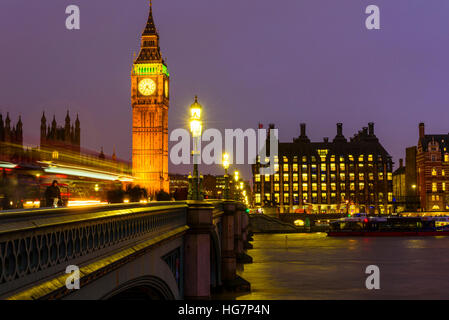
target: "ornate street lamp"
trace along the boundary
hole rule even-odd
[[[235,179],[234,186],[234,198],[237,202],[238,201],[240,200],[239,189],[239,183],[238,183],[240,179],[239,177],[239,173],[238,171],[234,171],[234,181]]]
[[[230,199],[229,181],[228,169],[229,167],[229,155],[228,153],[224,153],[223,155],[223,159],[222,163],[225,170],[225,177],[224,175],[225,183],[224,194],[223,196],[224,200],[228,200]]]
[[[199,148],[202,131],[202,123],[201,119],[202,111],[202,106],[198,102],[197,96],[195,96],[195,101],[190,107],[190,131],[192,135],[193,139],[193,148],[192,152],[194,167],[193,176],[189,176],[189,185],[188,200],[203,200],[204,198],[202,190],[202,178],[199,174],[198,169],[198,164],[200,160],[200,152]]]

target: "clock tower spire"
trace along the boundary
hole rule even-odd
[[[169,97],[169,74],[167,66],[162,58],[159,42],[159,35],[153,18],[152,1],[150,1],[150,5],[148,19],[141,36],[141,46],[140,51],[132,66],[131,77],[131,100],[133,116],[132,151],[132,158],[133,174],[137,179],[136,183],[147,189],[150,196],[161,190],[169,193],[168,166],[168,119]]]

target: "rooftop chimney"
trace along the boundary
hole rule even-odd
[[[403,158],[399,159],[399,168],[402,168],[403,166],[403,159],[401,159]]]
[[[328,143],[329,139],[328,137],[324,137],[323,139],[325,143]]]
[[[424,123],[420,123],[419,126],[419,136],[420,140],[422,138],[424,138],[425,134],[425,127]]]
[[[305,123],[301,123],[300,126],[300,135],[301,137],[305,137],[306,135],[306,125]]]
[[[337,123],[337,134],[338,136],[342,136],[343,132],[342,130],[343,130],[342,128],[343,124],[341,123]]]
[[[374,124],[375,123],[371,122],[369,123],[368,124],[368,132],[369,136],[374,136]]]

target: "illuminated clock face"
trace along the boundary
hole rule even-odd
[[[148,96],[153,94],[156,90],[156,86],[155,82],[151,79],[147,78],[140,81],[138,85],[139,92],[143,95]]]

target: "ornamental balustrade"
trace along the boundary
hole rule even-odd
[[[91,208],[72,209],[67,208],[59,209],[42,209],[0,213],[0,297],[10,294],[29,285],[64,273],[68,265],[75,265],[79,266],[109,255],[146,240],[180,228],[186,225],[187,204],[182,202],[159,202],[143,205],[135,204],[102,206]]]

